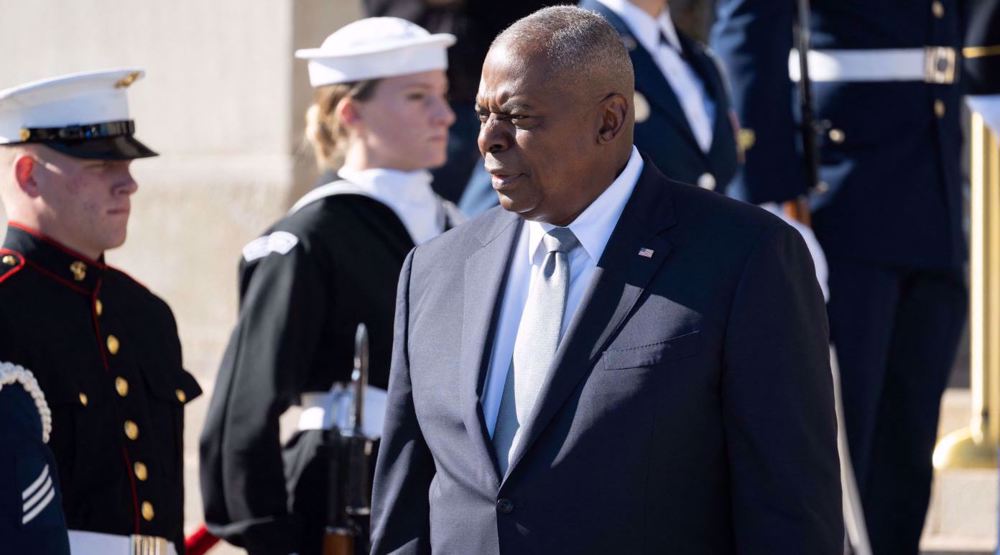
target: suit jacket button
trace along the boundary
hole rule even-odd
[[[497,507],[498,511],[502,514],[510,514],[514,509],[514,503],[510,500],[506,498],[500,498],[497,502]]]
[[[709,173],[703,173],[699,178],[697,184],[700,187],[707,190],[714,190],[716,187],[716,181],[713,175]]]

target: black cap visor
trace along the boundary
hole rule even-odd
[[[133,120],[121,120],[59,127],[41,128],[27,128],[22,130],[22,142],[43,144],[57,151],[77,158],[94,159],[123,160],[155,156],[157,154],[133,137],[134,125]]]
[[[118,135],[120,136],[69,140],[51,140],[39,141],[39,143],[67,155],[79,158],[90,159],[125,160],[157,156],[158,154],[130,135]]]

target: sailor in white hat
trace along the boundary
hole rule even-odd
[[[75,555],[160,553],[165,555],[183,550],[183,502],[182,433],[184,404],[201,393],[196,382],[183,368],[175,321],[169,307],[148,289],[105,262],[104,252],[125,242],[133,194],[139,189],[129,170],[132,159],[156,155],[133,136],[134,126],[129,114],[126,89],[143,74],[141,70],[117,69],[56,77],[0,91],[0,196],[9,221],[0,255],[0,304],[5,318],[0,319],[0,360],[10,368],[27,368],[37,380],[37,397],[48,399],[48,408],[38,411],[51,425],[52,464],[34,468],[35,477],[25,489],[22,522],[53,535],[52,526],[63,521],[58,508],[64,511],[70,551]],[[22,552],[48,552],[39,544]]]
[[[398,18],[368,18],[349,24],[328,37],[319,48],[298,51],[295,56],[308,60],[310,81],[315,90],[315,103],[308,109],[306,135],[328,180],[294,204],[292,211],[244,248],[240,271],[241,311],[223,360],[201,440],[201,480],[208,530],[254,553],[319,553],[325,525],[357,527],[356,549],[367,554],[367,520],[356,507],[348,524],[336,514],[341,506],[329,500],[328,428],[337,426],[341,383],[350,381],[357,324],[366,324],[370,337],[370,388],[366,394],[363,430],[370,435],[380,434],[384,390],[388,381],[397,277],[407,252],[457,223],[460,215],[431,191],[429,169],[445,163],[449,127],[455,118],[447,103],[446,50],[456,40],[451,34],[431,34],[415,24]],[[298,432],[284,447],[284,463],[278,436],[278,416],[294,402],[304,406]]]

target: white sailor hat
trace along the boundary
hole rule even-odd
[[[153,156],[157,154],[133,137],[134,123],[129,117],[126,89],[135,81],[143,76],[144,72],[138,69],[115,69],[71,74],[33,82],[0,91],[0,144],[39,143],[74,157],[96,159],[119,159],[123,160]]]
[[[348,24],[327,37],[319,48],[297,50],[294,57],[309,60],[310,83],[314,87],[437,70],[447,69],[446,49],[455,43],[456,37],[448,33],[431,34],[421,27],[403,19],[392,17],[373,17],[359,20]]]

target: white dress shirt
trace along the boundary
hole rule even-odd
[[[432,178],[431,173],[423,170],[407,172],[389,169],[370,169],[358,171],[342,167],[338,172],[339,176],[358,187],[357,193],[369,196],[388,206],[399,217],[416,245],[422,244],[440,234],[444,229],[444,217],[442,203],[430,187]]]
[[[540,271],[546,254],[541,244],[544,236],[554,225],[527,220],[522,227],[512,260],[510,272],[503,298],[482,399],[483,411],[489,434],[493,435],[506,379],[511,364],[517,333],[532,277]],[[570,278],[565,311],[562,318],[561,334],[565,333],[591,281],[598,262],[642,171],[643,160],[635,147],[625,168],[607,189],[596,199],[568,226],[581,244],[569,256]]]
[[[654,18],[627,0],[597,0],[619,16],[632,31],[638,41],[651,55],[676,95],[697,142],[703,152],[708,152],[713,141],[714,103],[707,94],[704,84],[693,69],[682,57],[683,49],[668,10],[664,8],[658,17]],[[662,34],[669,44],[663,44],[660,38]]]

